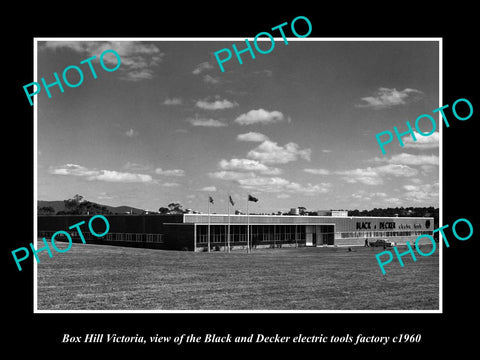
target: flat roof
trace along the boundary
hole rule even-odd
[[[378,219],[433,219],[433,216],[415,217],[393,216],[389,217],[373,216],[341,216],[319,215],[269,215],[253,214],[249,214],[249,217],[260,217],[283,218],[319,218],[323,219],[327,218],[330,219],[332,218],[343,219],[367,218]],[[209,216],[205,212],[200,214],[184,214],[184,216]],[[231,217],[246,217],[248,214],[230,214],[230,218]],[[224,216],[228,217],[228,214],[213,213],[209,215],[212,217],[217,216]]]

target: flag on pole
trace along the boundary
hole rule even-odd
[[[236,205],[235,204],[231,196],[229,194],[229,201],[232,206]]]
[[[209,202],[213,204],[214,204],[214,200],[213,199],[210,195],[209,198]]]
[[[253,201],[251,202],[256,202],[259,200],[248,193],[247,204],[247,252],[250,252],[250,232],[249,217],[248,202]]]

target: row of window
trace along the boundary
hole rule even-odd
[[[331,231],[333,227],[321,229],[320,233],[310,235],[305,233],[305,226],[285,225],[280,226],[276,225],[256,225],[250,227],[250,241],[254,244],[264,241],[269,242],[283,242],[287,243],[304,242],[308,236],[310,240],[319,243],[333,243],[334,238],[340,239],[353,238],[368,238],[417,236],[427,234],[431,234],[431,231],[424,230],[396,231],[371,231],[339,232],[335,233]],[[221,225],[212,225],[210,228],[210,243],[228,243],[228,227]],[[247,239],[247,235],[246,226],[238,225],[230,226],[230,243],[246,243]],[[201,225],[197,227],[197,244],[208,243],[208,226]]]
[[[254,244],[263,241],[293,242],[305,240],[305,226],[285,225],[255,225],[250,227],[250,241]],[[210,225],[210,242],[215,243],[224,243],[228,242],[228,225]],[[247,243],[247,229],[245,225],[230,225],[230,243]],[[208,225],[199,225],[197,228],[197,244],[208,243]]]
[[[422,230],[424,231],[417,230],[412,231],[371,231],[345,232],[339,233],[341,238],[360,238],[383,237],[389,237],[410,236],[417,236],[427,234],[431,235],[432,231]]]
[[[163,243],[162,234],[149,234],[127,233],[108,233],[103,239],[107,241],[122,241],[135,242],[158,243]]]
[[[270,238],[265,236],[259,237],[258,235],[254,235],[250,234],[250,240],[252,244],[256,244],[262,241],[268,242],[289,243],[301,242],[305,242],[305,236],[298,235],[296,239],[294,235],[284,236],[278,234]],[[230,243],[247,243],[247,234],[230,234]],[[228,236],[218,235],[210,235],[210,243],[217,243],[226,244],[228,241]],[[204,244],[208,243],[208,235],[197,235],[197,244]]]
[[[286,234],[305,233],[305,226],[287,225],[250,225],[250,234],[271,234],[272,236],[277,233]],[[210,225],[210,231],[211,235],[215,234],[219,235],[223,235],[227,234],[228,230],[228,225]],[[230,234],[246,234],[247,230],[245,224],[241,225],[230,225]],[[197,225],[197,234],[202,235],[206,235],[208,231],[208,225]]]
[[[162,234],[151,234],[129,233],[109,233],[104,236],[100,238],[94,236],[88,232],[82,232],[83,236],[86,241],[91,240],[98,240],[100,239],[106,241],[124,241],[128,242],[149,243],[163,243],[163,239]],[[39,231],[37,235],[41,238],[51,238],[55,232],[51,231]],[[79,233],[76,231],[70,231],[68,232],[72,239],[77,240],[81,240]],[[56,238],[60,239],[65,236],[60,233]]]

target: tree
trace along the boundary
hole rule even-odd
[[[183,206],[179,203],[170,203],[169,205],[168,203],[169,213],[174,214],[182,214],[184,213]]]
[[[111,214],[107,207],[99,205],[99,204],[85,200],[83,196],[76,194],[73,198],[64,200],[65,210],[57,213],[59,215],[72,215],[93,214],[91,215],[98,214]]]
[[[158,211],[159,211],[160,214],[184,214],[186,211],[180,203],[171,203],[166,206],[168,207],[160,207]]]
[[[55,211],[53,207],[49,206],[45,206],[43,207],[39,207],[38,210],[38,215],[52,215]]]
[[[82,214],[82,210],[80,206],[84,198],[80,195],[76,194],[73,198],[65,200],[64,199],[64,204],[66,209],[65,213],[78,215],[76,214]]]
[[[298,206],[299,214],[301,215],[305,215],[307,209],[305,208],[307,207],[300,206],[299,208]]]

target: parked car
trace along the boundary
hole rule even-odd
[[[387,239],[377,239],[376,241],[370,242],[369,243],[370,246],[373,247],[383,247],[383,246],[387,247],[391,247],[395,245],[395,243]]]

